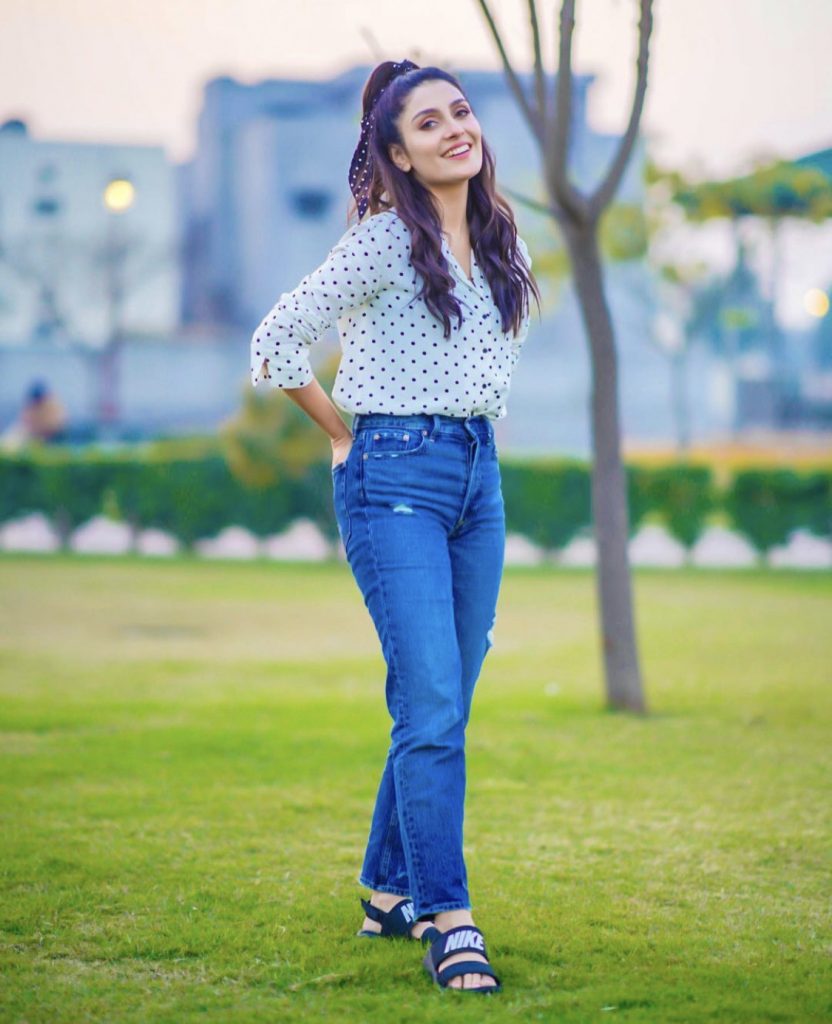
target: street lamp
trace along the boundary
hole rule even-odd
[[[822,319],[828,314],[830,307],[828,295],[818,288],[811,288],[805,293],[803,302],[804,308],[808,314],[814,318]]]
[[[100,369],[98,407],[98,418],[103,431],[114,430],[119,418],[118,393],[118,368],[123,342],[121,326],[121,318],[124,296],[124,268],[127,251],[127,241],[121,226],[121,216],[135,203],[135,188],[127,178],[119,176],[110,180],[104,188],[102,199],[107,213],[107,234],[106,255],[108,322],[108,337],[100,356]]]

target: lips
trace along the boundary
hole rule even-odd
[[[442,155],[451,159],[461,159],[468,155],[471,151],[472,147],[471,143],[459,144]],[[459,153],[454,151],[459,150]]]

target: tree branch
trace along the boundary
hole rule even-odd
[[[646,95],[649,49],[649,42],[653,26],[652,7],[653,0],[640,0],[639,47],[637,62],[637,78],[634,93],[633,104],[627,129],[620,142],[617,153],[605,178],[589,200],[589,215],[596,218],[611,200],[618,187],[630,157],[638,135],[638,128]]]
[[[571,121],[572,87],[571,52],[575,21],[574,14],[575,0],[563,0],[560,15],[560,31],[559,56],[556,82],[555,121],[551,127],[551,140],[544,153],[544,164],[549,181],[550,193],[554,195],[560,207],[576,220],[582,222],[588,213],[585,199],[569,181],[567,175],[567,160]],[[547,123],[547,138],[550,133]]]
[[[547,118],[546,82],[542,59],[539,26],[536,9],[536,0],[528,0],[530,24],[532,34],[534,57],[534,72],[537,109],[540,125],[545,126]]]
[[[509,85],[521,109],[529,124],[534,135],[542,144],[543,138],[542,123],[538,118],[536,111],[531,107],[508,57],[499,32],[487,4],[486,0],[478,0],[500,54]]]
[[[559,222],[562,218],[562,212],[554,205],[543,201],[537,200],[516,191],[506,186],[500,185],[500,191],[506,194],[516,201],[538,212],[552,217]]]

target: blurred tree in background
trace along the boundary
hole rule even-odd
[[[331,457],[331,447],[323,431],[295,404],[287,401],[277,388],[261,389],[245,386],[240,409],[220,425],[219,434],[223,454],[234,476],[247,486],[258,489],[275,487],[283,480],[298,480],[305,476],[311,464]],[[316,370],[316,375],[327,392],[331,393],[341,354],[337,352],[328,356]]]

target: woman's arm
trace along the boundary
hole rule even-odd
[[[343,313],[368,301],[385,287],[386,280],[380,268],[381,236],[386,228],[381,219],[375,216],[350,228],[331,250],[323,264],[304,278],[292,292],[284,293],[256,330],[251,340],[251,372],[253,385],[265,379],[270,386],[282,389],[329,436],[333,451],[333,466],[345,458],[352,443],[352,434],[334,403],[315,377],[309,362],[309,349]]]
[[[324,263],[304,278],[292,292],[283,293],[258,327],[251,338],[251,379],[254,386],[263,379],[272,387],[295,390],[304,388],[315,379],[309,361],[309,349],[340,316],[370,300],[385,287],[385,279],[380,267],[381,238],[387,228],[383,218],[373,216],[349,229],[330,251]]]
[[[340,455],[343,448],[344,458],[352,442],[352,433],[343,420],[341,414],[317,379],[313,377],[310,383],[302,387],[284,389],[287,395],[316,423],[327,433],[332,444],[334,456]],[[335,462],[340,462],[341,458],[335,458]]]

